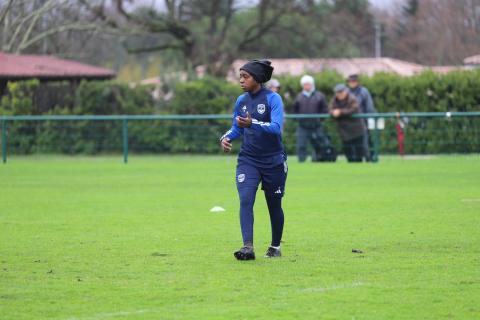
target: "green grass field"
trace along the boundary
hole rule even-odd
[[[268,216],[262,193],[257,196],[255,229],[256,261],[237,262],[231,253],[241,245],[238,217],[238,201],[234,181],[235,157],[150,157],[132,156],[128,165],[122,164],[120,157],[76,158],[46,157],[12,157],[7,165],[0,165],[0,319],[57,319],[61,320],[134,319],[480,319],[480,157],[472,156],[409,160],[385,157],[378,165],[320,164],[299,164],[292,158],[284,203],[286,218],[282,259],[268,260],[261,257],[269,244],[270,234]],[[208,210],[216,204],[227,209],[225,213],[212,213]],[[364,254],[352,253],[352,249],[362,250]]]

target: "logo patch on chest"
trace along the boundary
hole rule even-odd
[[[264,114],[266,110],[266,108],[265,104],[258,104],[257,107],[257,112],[260,114]]]

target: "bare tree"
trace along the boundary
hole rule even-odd
[[[112,18],[108,10],[96,10],[98,16],[111,26],[115,26],[127,32],[131,32],[132,28],[149,36],[154,36],[156,40],[151,45],[127,43],[127,48],[131,53],[148,52],[154,52],[166,50],[174,50],[180,53],[191,66],[205,65],[207,73],[219,76],[225,75],[232,61],[252,48],[253,44],[276,25],[280,17],[293,9],[297,4],[295,0],[278,1],[274,0],[260,0],[257,6],[251,12],[251,19],[242,30],[238,30],[232,22],[236,17],[239,11],[246,10],[239,4],[243,1],[227,0],[166,0],[162,2],[164,9],[142,7],[134,11],[126,9],[126,4],[133,2],[125,0],[115,0],[116,12],[123,19]]]
[[[2,31],[0,37],[1,50],[5,52],[20,53],[26,51],[34,46],[39,45],[42,41],[55,35],[69,31],[90,31],[98,29],[98,24],[93,21],[86,19],[85,14],[86,12],[78,1],[68,0],[9,0],[0,5],[0,24]]]
[[[8,0],[8,1],[5,5],[4,3],[4,7],[1,7],[0,14],[0,25],[2,24],[10,10],[13,4],[14,0]]]
[[[460,64],[465,57],[469,55],[478,54],[480,50],[480,0],[411,0],[401,13],[395,17],[397,24],[391,25],[387,32],[389,45],[387,49],[389,54],[393,56],[428,65]]]

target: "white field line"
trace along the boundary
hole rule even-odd
[[[340,284],[334,285],[327,287],[306,288],[299,290],[302,292],[320,292],[320,293],[337,290],[342,289],[346,289],[359,287],[365,285],[365,283],[361,282],[354,282],[350,284]]]
[[[88,316],[73,317],[69,317],[64,320],[99,320],[113,318],[130,316],[131,315],[136,315],[155,312],[158,310],[152,309],[139,309],[141,310],[126,311],[122,311],[107,313],[100,313]]]
[[[461,202],[480,202],[480,198],[476,199],[462,199]]]
[[[113,318],[130,316],[131,315],[135,315],[156,312],[159,310],[151,309],[139,309],[141,310],[127,311],[122,311],[107,313],[100,313],[88,316],[74,317],[69,317],[64,320],[99,320]],[[300,289],[301,292],[317,292],[322,293],[335,290],[355,288],[366,284],[362,282],[354,282],[349,284],[341,284],[333,285],[328,287],[324,287],[308,288]]]

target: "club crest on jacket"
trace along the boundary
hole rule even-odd
[[[265,105],[266,104],[258,104],[257,107],[257,111],[260,115],[261,114],[265,113],[266,108]]]

